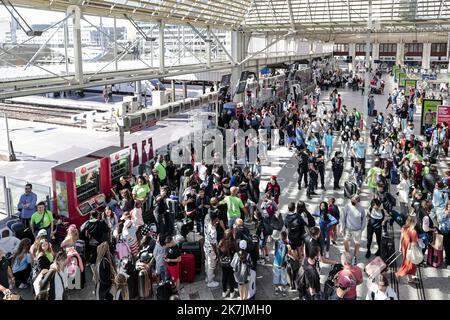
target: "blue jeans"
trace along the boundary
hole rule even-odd
[[[327,252],[328,252],[330,248],[330,229],[324,226],[320,225],[320,227],[321,237],[323,241],[322,243],[322,247],[326,253]]]

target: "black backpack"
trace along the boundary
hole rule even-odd
[[[297,212],[294,219],[290,220],[287,227],[288,231],[288,236],[291,241],[299,240],[302,236],[302,228],[304,228],[304,225],[303,220],[300,215]]]

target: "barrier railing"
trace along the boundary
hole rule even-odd
[[[28,182],[32,184],[32,190],[37,196],[37,202],[41,201],[45,201],[47,204],[47,208],[51,209],[51,187],[29,181],[24,180],[11,177],[0,176],[0,212],[8,215],[9,217],[14,216],[18,216],[19,212],[18,213],[17,205],[19,201],[21,196],[25,191],[25,186]]]

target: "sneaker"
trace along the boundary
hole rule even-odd
[[[331,241],[333,245],[337,245],[337,242],[333,240]]]
[[[281,292],[283,297],[286,297],[287,295],[287,293],[285,289],[284,288]]]
[[[268,256],[266,256],[264,260],[265,260],[266,263],[270,263],[270,257]]]
[[[235,299],[237,295],[237,291],[234,291],[230,293],[230,299]]]
[[[224,298],[227,297],[230,292],[228,289],[227,291],[222,293],[222,297]]]
[[[212,282],[207,283],[207,286],[210,288],[215,288],[219,286],[219,283],[215,281],[210,281]]]
[[[365,256],[367,260],[368,259],[369,259],[371,255],[371,251],[369,250],[368,249]]]
[[[23,283],[19,285],[19,289],[25,289],[29,287],[27,284]]]
[[[278,296],[280,292],[279,288],[275,288],[275,290],[274,295],[277,296]]]
[[[357,260],[355,255],[352,259],[352,265],[356,265],[357,264]]]
[[[380,256],[380,250],[377,250],[374,255],[376,256]]]

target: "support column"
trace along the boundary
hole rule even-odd
[[[142,92],[142,84],[140,80],[136,81],[135,82],[135,94],[134,94],[138,99],[139,104],[141,104]]]
[[[117,29],[116,21],[116,17],[114,17],[113,20],[113,25],[114,31],[113,29],[114,49],[114,53],[115,67],[115,71],[119,70],[118,69],[118,62],[117,55],[118,51],[117,44],[117,32],[116,27]]]
[[[208,68],[211,68],[211,52],[212,44],[211,33],[211,29],[209,25],[207,28],[207,39],[206,43],[207,65]]]
[[[401,42],[397,44],[397,51],[396,60],[396,64],[399,65],[403,66],[404,64],[404,44],[401,40]]]
[[[371,39],[372,17],[372,0],[369,0],[368,7],[368,11],[367,34],[365,50],[366,50],[365,65],[366,72],[365,73],[365,78],[364,95],[362,113],[364,123],[368,128],[368,105],[370,86],[370,79],[371,71],[370,73],[371,62],[370,57]],[[368,141],[365,142],[368,143]]]
[[[165,52],[164,35],[165,23],[162,21],[160,21],[159,26],[159,36],[158,40],[159,46],[159,73],[163,74],[165,70]]]
[[[243,34],[238,31],[231,31],[231,54],[235,62],[239,62],[243,60]],[[235,92],[239,83],[240,77],[243,70],[243,65],[237,65],[232,67],[232,72],[231,83],[232,93]],[[233,101],[238,103],[243,101],[243,94],[234,95]]]
[[[64,23],[64,43],[65,57],[65,61],[66,75],[70,74],[69,73],[69,62],[68,51],[69,33],[68,24],[67,19]]]
[[[181,83],[183,84],[183,93],[184,99],[188,98],[187,83],[185,82]]]
[[[431,65],[431,43],[423,43],[423,49],[422,64],[422,68],[425,69],[430,69]]]
[[[81,33],[80,15],[81,15],[79,10],[78,12],[74,12],[73,17],[73,29],[72,27],[73,34],[74,56],[75,77],[75,81],[80,84],[84,83],[83,82],[83,73],[82,56]]]
[[[349,56],[352,57],[352,61],[351,65],[349,62],[349,70],[351,71],[356,69],[356,44],[354,43],[350,43],[349,46]]]
[[[379,60],[379,44],[377,43],[372,43],[372,67],[375,68],[374,65],[374,60]]]
[[[204,95],[206,92],[206,83],[204,80],[202,83],[202,91]]]
[[[171,80],[171,84],[172,96],[172,102],[175,102],[176,100],[176,85],[175,80]]]

